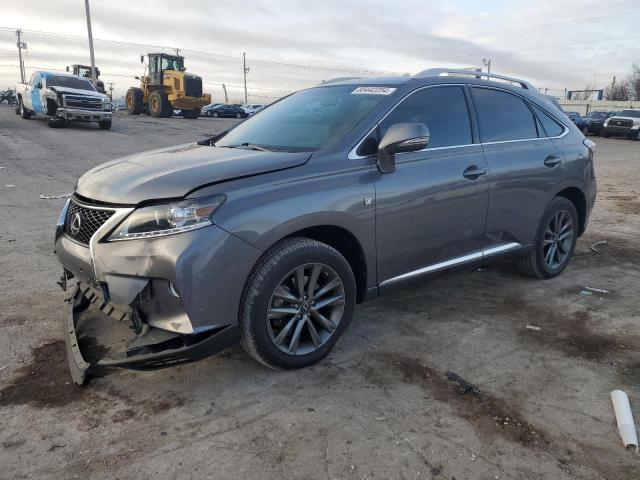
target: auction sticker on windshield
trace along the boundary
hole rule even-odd
[[[382,87],[366,86],[364,87],[359,87],[350,93],[353,94],[360,94],[381,95],[389,95],[393,93],[396,89],[391,87]]]

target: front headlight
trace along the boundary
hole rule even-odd
[[[136,210],[120,224],[110,236],[107,241],[116,241],[156,237],[176,234],[204,227],[212,224],[212,216],[219,207],[223,204],[226,198],[223,194],[218,196],[187,200],[180,202],[144,207]]]
[[[604,122],[603,126],[606,127],[607,127],[609,123],[609,119],[606,119]]]
[[[107,98],[108,99],[103,99],[102,105],[102,109],[110,111],[112,107],[111,100]]]

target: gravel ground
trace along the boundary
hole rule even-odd
[[[574,260],[560,278],[540,282],[517,275],[507,262],[471,272],[449,273],[359,306],[352,325],[328,359],[309,369],[286,372],[271,371],[257,364],[238,347],[198,363],[152,372],[112,370],[80,389],[69,382],[61,337],[62,293],[55,283],[61,270],[52,252],[53,230],[64,199],[41,200],[40,196],[71,193],[76,178],[89,168],[114,157],[158,147],[194,141],[223,130],[234,121],[165,119],[116,115],[112,131],[101,131],[94,125],[74,125],[66,129],[49,129],[43,119],[22,120],[8,107],[0,105],[0,255],[3,274],[0,283],[0,479],[122,478],[309,479],[638,479],[640,456],[621,447],[608,392],[617,387],[629,392],[636,419],[640,423],[640,238],[640,143],[619,139],[597,139],[599,196],[587,233],[579,240]],[[460,394],[446,375],[450,370],[477,387],[483,395]],[[579,294],[586,287],[605,289],[608,293]],[[595,254],[589,246],[606,239]]]

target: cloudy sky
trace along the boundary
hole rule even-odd
[[[91,3],[96,60],[105,82],[113,82],[117,97],[137,82],[133,77],[142,73],[139,54],[180,48],[186,59],[188,71],[202,75],[206,90],[212,93],[215,101],[223,101],[221,83],[227,84],[231,101],[242,100],[242,53],[247,51],[249,102],[266,103],[288,92],[334,77],[413,73],[435,66],[466,67],[482,66],[483,58],[490,58],[492,71],[527,78],[539,87],[553,89],[558,96],[563,89],[580,89],[593,85],[602,89],[614,75],[625,76],[633,62],[640,63],[640,10],[627,0],[486,0],[482,2],[471,0],[397,0],[393,1],[355,0],[248,0],[228,1],[110,0]],[[2,0],[0,7],[0,89],[12,85],[19,79],[15,27],[23,28],[28,48],[25,58],[27,75],[39,68],[64,70],[66,65],[88,62],[84,0]]]

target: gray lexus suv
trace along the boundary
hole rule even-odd
[[[593,163],[595,147],[567,118],[554,101],[525,81],[508,77],[434,68],[411,77],[339,79],[289,95],[226,132],[204,141],[129,156],[95,167],[80,178],[56,225],[55,251],[65,270],[61,282],[67,293],[64,328],[69,364],[74,382],[81,384],[95,366],[116,366],[139,369],[157,368],[205,358],[240,340],[249,355],[273,368],[307,367],[325,357],[350,324],[356,304],[381,294],[393,286],[455,267],[468,267],[504,256],[512,257],[518,270],[537,279],[558,276],[569,263],[577,238],[584,232],[597,194]],[[132,337],[123,350],[91,361],[78,340],[95,316],[84,314],[97,310],[132,327]]]

